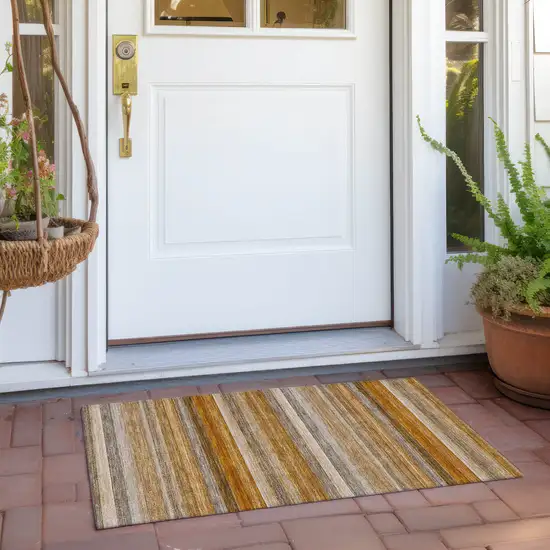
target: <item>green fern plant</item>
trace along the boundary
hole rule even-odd
[[[463,176],[468,189],[477,202],[481,205],[500,232],[505,241],[503,246],[496,245],[463,235],[453,234],[454,238],[468,247],[472,252],[451,257],[448,262],[456,263],[460,269],[467,263],[475,263],[483,265],[486,271],[503,262],[503,258],[514,257],[523,259],[535,266],[535,276],[522,287],[516,306],[529,306],[535,314],[541,311],[541,307],[550,306],[550,207],[544,190],[536,184],[530,144],[525,144],[524,159],[516,164],[512,161],[507,142],[503,132],[496,122],[492,119],[498,158],[503,163],[509,179],[511,191],[515,198],[523,223],[519,224],[514,221],[510,207],[500,193],[495,203],[488,199],[482,192],[479,184],[471,177],[459,156],[445,145],[429,136],[417,116],[421,135],[435,150],[445,155],[453,161]],[[536,138],[550,158],[550,147],[539,133]],[[499,316],[509,317],[510,303],[503,309],[504,315],[499,310]],[[477,304],[482,306],[478,296],[474,295]]]

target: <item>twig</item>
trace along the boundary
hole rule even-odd
[[[7,303],[7,300],[11,292],[7,291],[3,291],[2,300],[0,306],[0,322],[1,324],[4,315]]]
[[[42,204],[39,173],[39,168],[35,127],[31,96],[26,73],[22,50],[20,30],[19,25],[20,21],[17,0],[11,0],[13,28],[13,34],[15,53],[15,60],[18,70],[18,74],[21,90],[25,105],[27,114],[27,122],[29,126],[30,144],[33,163],[33,187],[35,202],[37,237],[39,244],[43,244],[44,236],[42,225]]]
[[[89,197],[91,204],[89,217],[89,221],[95,222],[97,217],[98,201],[98,193],[96,173],[94,165],[89,148],[87,134],[78,109],[73,99],[67,83],[62,73],[57,52],[55,37],[49,0],[40,0],[43,14],[44,25],[51,50],[52,64],[54,70],[58,78],[72,113],[78,132],[87,169],[87,185]]]

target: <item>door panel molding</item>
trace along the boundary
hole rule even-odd
[[[307,84],[302,83],[244,84],[231,82],[200,84],[152,84],[150,88],[150,195],[151,258],[158,259],[245,254],[260,254],[332,251],[352,251],[354,246],[354,223],[355,103],[355,87],[353,83]],[[242,174],[225,196],[209,196],[209,183],[221,178],[231,167]],[[194,150],[196,136],[202,133],[210,135],[212,154],[211,165],[200,164],[200,149]],[[252,206],[249,219],[241,219],[238,227],[232,228],[233,216],[244,196]],[[224,158],[224,143],[239,140],[243,158]],[[296,160],[295,153],[305,140],[319,154],[313,164],[308,156]],[[261,117],[263,133],[273,136],[269,149],[256,143],[255,126]],[[281,123],[279,111],[298,111],[301,118]],[[276,219],[287,216],[287,224],[276,224],[266,215],[278,207],[281,213]],[[296,195],[300,182],[308,179],[312,182],[307,194]],[[322,125],[332,128],[330,135],[323,133]],[[218,223],[215,227],[206,221],[217,217]],[[196,111],[205,113],[205,117],[193,117]],[[238,109],[246,102],[248,113]],[[266,189],[276,192],[273,196],[266,195]],[[335,156],[339,157],[338,166],[333,166]],[[318,116],[321,110],[323,114],[321,127]],[[277,105],[275,110],[265,107]],[[324,195],[317,193],[323,187]]]

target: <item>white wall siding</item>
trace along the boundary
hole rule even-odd
[[[4,319],[0,327],[0,363],[42,361],[56,360],[56,341],[57,323],[56,306],[57,294],[55,285],[49,285],[45,287],[18,291],[14,291],[8,301]]]
[[[531,116],[533,117],[531,124],[533,136],[539,132],[550,144],[550,0],[533,0],[532,14],[533,18],[533,44],[531,50],[532,54],[532,71],[533,93],[531,99],[533,103]],[[550,160],[540,145],[536,144],[534,153],[535,167],[539,184],[547,189],[550,195]]]

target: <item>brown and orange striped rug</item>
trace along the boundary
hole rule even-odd
[[[136,524],[408,490],[518,477],[521,473],[414,378],[266,390],[125,403],[92,405],[83,409],[87,454],[96,526],[100,529]]]

